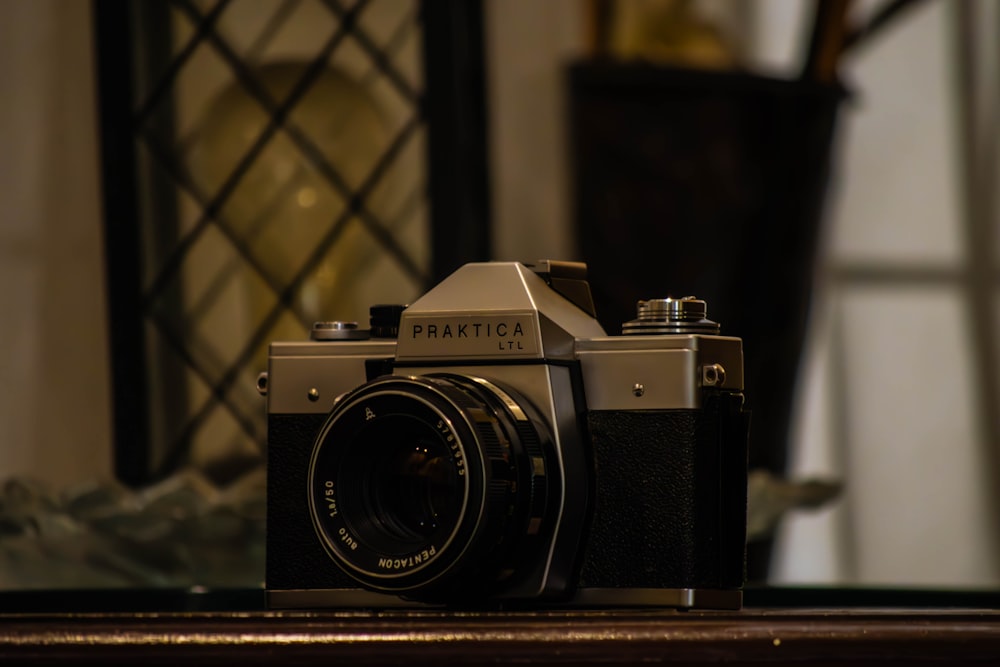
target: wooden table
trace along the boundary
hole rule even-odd
[[[15,612],[0,613],[0,664],[89,664],[364,665],[462,665],[709,664],[723,662],[728,664],[891,665],[974,663],[1000,665],[1000,611],[987,608],[836,608],[750,607],[738,612],[647,610],[446,613],[442,612],[282,612],[258,610],[189,611]]]

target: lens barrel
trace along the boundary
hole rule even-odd
[[[339,400],[315,440],[309,468],[309,506],[315,531],[335,564],[366,588],[431,602],[491,595],[509,584],[541,538],[559,483],[550,432],[532,406],[514,392],[485,379],[452,374],[440,374],[416,377],[386,376],[361,386]]]

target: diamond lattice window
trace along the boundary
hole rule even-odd
[[[143,350],[146,360],[150,476],[157,477],[188,461],[224,477],[259,459],[265,442],[264,404],[254,388],[257,374],[266,368],[266,347],[270,340],[304,338],[316,319],[367,320],[368,305],[381,302],[408,302],[429,286],[430,258],[426,187],[426,130],[421,111],[422,78],[420,4],[406,0],[245,0],[239,1],[149,0],[130,4],[134,24],[131,116],[137,184]]]

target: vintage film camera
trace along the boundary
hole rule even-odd
[[[466,264],[410,306],[373,306],[370,331],[346,323],[317,323],[310,341],[271,343],[268,368],[257,384],[267,398],[268,454],[266,590],[269,605],[276,608],[421,606],[500,607],[559,605],[739,608],[745,569],[748,413],[743,409],[742,340],[718,335],[719,325],[706,318],[705,302],[692,298],[639,301],[639,319],[623,324],[623,335],[608,336],[595,319],[584,263],[543,261],[533,263],[491,262]]]

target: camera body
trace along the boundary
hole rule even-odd
[[[375,306],[370,330],[362,331],[344,323],[318,323],[310,341],[271,343],[268,368],[257,385],[267,397],[268,455],[266,590],[269,605],[276,608],[421,606],[502,607],[556,605],[739,608],[745,570],[748,412],[744,410],[741,339],[718,335],[718,325],[705,317],[705,303],[693,298],[640,301],[639,318],[624,325],[622,335],[608,336],[596,320],[583,264],[542,260],[536,263],[490,262],[467,264],[408,307]]]

